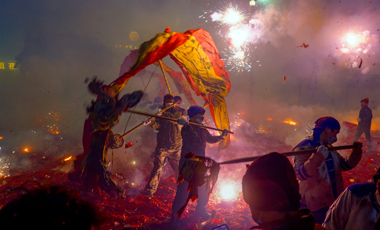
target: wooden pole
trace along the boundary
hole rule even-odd
[[[225,161],[224,161],[218,164],[230,164],[246,162],[251,162],[260,157],[265,155],[260,155],[262,156],[256,156],[241,158]],[[332,147],[327,148],[331,151],[341,150],[346,149],[351,149],[360,147],[361,148],[362,147],[362,143],[358,142],[356,142],[352,145],[339,146],[333,147]],[[305,150],[294,152],[296,151],[291,152],[279,153],[286,156],[293,156],[307,154],[315,153],[318,150],[316,149],[311,149],[309,150]]]
[[[125,133],[119,137],[118,138],[120,139],[124,137],[137,129],[142,126],[143,126],[144,123],[143,122],[141,123]],[[175,105],[181,101],[176,101],[176,102],[169,106],[163,109],[161,112],[165,112],[167,110],[171,108]],[[149,121],[153,119],[155,117],[151,117],[147,119],[149,120]]]
[[[154,117],[163,119],[175,122],[179,121],[177,120],[179,119],[164,117],[152,114],[145,113],[136,111],[132,111],[128,110],[125,112],[128,112],[142,115]],[[197,126],[204,128],[219,131],[223,131],[221,132],[225,131],[217,128],[211,127],[196,123],[190,122],[188,122],[189,124]],[[227,130],[229,134],[234,134],[234,133],[228,130]]]
[[[170,95],[171,94],[172,95],[170,87],[167,79],[166,74],[164,70],[163,64],[161,60],[159,60],[159,63],[163,74],[168,90]]]

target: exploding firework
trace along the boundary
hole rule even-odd
[[[249,49],[245,49],[249,51],[244,51],[244,49],[227,49],[224,51],[222,51],[223,56],[226,56],[223,59],[227,67],[229,67],[229,71],[234,70],[238,72],[245,71],[249,72],[251,69],[250,54]]]
[[[245,44],[248,39],[249,35],[249,30],[243,27],[232,27],[231,26],[230,31],[227,36],[230,43],[234,48],[240,48]]]
[[[229,31],[227,35],[227,39],[229,43],[230,47],[237,49],[245,49],[249,47],[251,45],[255,44],[259,39],[260,38],[261,26],[260,22],[256,19],[252,19],[246,24],[241,24],[234,26],[230,27]]]
[[[219,34],[224,38],[225,38],[229,46],[229,48],[222,52],[224,60],[230,71],[234,70],[238,72],[245,71],[251,71],[252,65],[250,58],[250,50],[253,44],[255,44],[260,39],[261,24],[258,19],[251,18],[247,15],[236,5],[230,3],[225,7],[221,10],[216,11],[210,15],[212,21],[218,23],[218,26],[227,27],[227,33],[221,31],[220,29]]]
[[[238,6],[234,6],[231,4],[230,4],[222,10],[217,11],[212,14],[211,17],[212,21],[220,23],[222,25],[228,25],[230,26],[239,24],[243,22],[247,18],[241,10],[239,10]]]
[[[358,32],[352,31],[348,32],[341,37],[341,47],[338,47],[338,55],[346,58],[345,64],[350,68],[361,68],[362,66],[363,60],[366,55],[368,55],[372,47],[371,43],[376,39],[376,35],[371,35],[370,31],[366,30],[367,31]],[[362,70],[363,75],[370,70],[368,66]]]

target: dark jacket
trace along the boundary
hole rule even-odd
[[[359,117],[361,120],[358,125],[361,126],[369,128],[371,126],[372,114],[372,110],[367,106],[365,106],[361,108],[359,115]]]
[[[178,123],[158,118],[156,118],[151,124],[152,128],[158,130],[157,137],[157,143],[156,150],[163,148],[169,150],[180,150],[182,143],[181,131],[180,127]],[[184,114],[184,109],[177,107],[173,107],[162,113],[163,118],[164,117],[179,119],[186,114]]]
[[[183,141],[183,144],[181,152],[181,159],[183,159],[186,154],[190,152],[194,152],[195,156],[205,156],[206,143],[216,143],[224,139],[223,137],[219,136],[212,136],[207,129],[194,125],[188,124],[187,122],[182,128],[181,133]]]

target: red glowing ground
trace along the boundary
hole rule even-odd
[[[167,176],[161,180],[157,193],[151,200],[145,195],[128,195],[125,200],[117,197],[111,197],[106,194],[95,195],[84,197],[95,203],[99,208],[103,212],[108,216],[107,222],[103,225],[101,229],[113,230],[130,229],[171,229],[170,224],[165,221],[170,217],[171,209],[171,204],[174,198],[176,185],[174,177]],[[79,185],[68,181],[67,174],[55,169],[71,162],[56,159],[44,158],[44,161],[37,171],[15,172],[11,172],[11,177],[0,178],[0,207],[3,206],[17,195],[12,189],[23,185],[28,188],[36,187],[38,183],[42,185],[51,184],[57,184],[79,189]],[[202,229],[211,229],[216,226],[223,224],[227,224],[230,229],[248,229],[255,224],[251,218],[249,209],[242,198],[241,194],[236,195],[236,198],[228,202],[220,200],[220,196],[217,187],[210,198],[209,205],[209,210],[213,209],[216,210],[216,216],[209,225]],[[362,160],[356,168],[348,172],[343,173],[346,186],[354,183],[369,182],[380,164],[379,150],[368,153],[364,152]],[[196,229],[202,221],[200,219],[193,217],[195,204],[191,202],[186,211],[182,217],[183,222],[180,229]],[[268,150],[273,151],[289,151],[291,147],[279,142],[273,145],[274,139],[270,139],[271,146],[276,146]],[[135,187],[124,184],[127,194],[139,194],[145,185]],[[339,144],[351,144],[352,133],[344,140],[340,140]],[[127,175],[119,175],[114,177],[117,182],[128,180]],[[256,140],[258,148],[263,148],[269,144],[261,140]],[[378,147],[380,139],[374,136],[373,140],[374,150]],[[147,178],[149,174],[149,164],[146,164],[145,168],[142,170]],[[171,175],[170,167],[166,167],[163,174]],[[226,158],[231,160],[235,155],[233,150]],[[35,161],[41,163],[41,159],[36,158]],[[360,139],[365,145],[365,140]],[[222,181],[218,180],[217,186]],[[239,167],[245,167],[244,163]]]

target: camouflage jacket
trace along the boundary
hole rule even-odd
[[[180,125],[178,123],[158,118],[151,122],[151,127],[158,130],[157,137],[157,143],[156,150],[164,148],[169,150],[169,149],[173,150],[180,149],[182,144],[181,129]],[[163,117],[179,119],[184,116],[184,109],[177,107],[173,107],[161,113]]]

